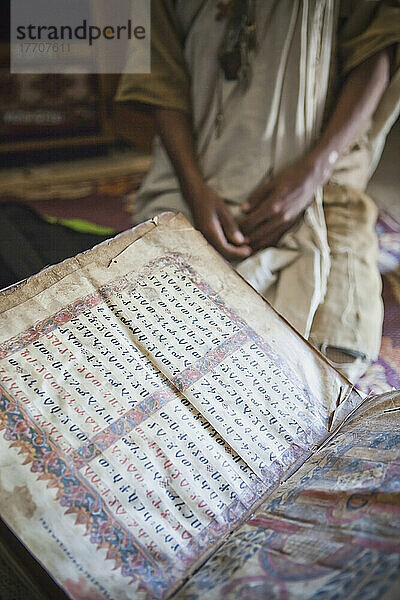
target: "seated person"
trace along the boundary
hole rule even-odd
[[[234,0],[223,2],[200,0],[158,0],[152,4],[152,74],[122,76],[116,100],[152,104],[157,125],[153,164],[136,200],[135,221],[142,221],[166,210],[181,211],[204,235],[210,243],[303,335],[313,343],[354,382],[379,353],[382,321],[381,283],[377,267],[376,206],[363,192],[380,156],[387,131],[394,120],[399,97],[399,73],[395,72],[400,56],[397,44],[400,40],[400,2],[359,0],[286,0],[272,1]]]

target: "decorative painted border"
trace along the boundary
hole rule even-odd
[[[96,544],[97,549],[107,549],[106,559],[115,561],[115,567],[121,569],[122,575],[128,577],[133,581],[140,581],[161,597],[168,587],[168,580],[157,563],[129,532],[124,529],[107,508],[101,498],[74,467],[71,461],[64,457],[46,433],[36,424],[25,410],[0,385],[0,431],[4,431],[4,439],[10,442],[10,447],[19,448],[19,453],[26,455],[23,465],[30,465],[30,471],[37,474],[37,479],[47,481],[47,488],[57,488],[56,500],[66,509],[64,514],[76,514],[75,525],[84,525],[92,543]]]
[[[74,452],[72,456],[73,461],[76,468],[80,468],[98,456],[108,448],[117,442],[122,436],[126,435],[130,432],[152,414],[165,405],[177,397],[172,391],[158,390],[146,398],[135,407],[128,412],[102,431],[94,436],[88,443],[83,445]]]
[[[100,496],[78,471],[71,460],[64,456],[42,428],[37,425],[30,416],[8,392],[0,384],[0,431],[4,431],[4,439],[10,442],[10,447],[19,448],[19,454],[27,454],[23,464],[30,465],[30,471],[37,474],[37,479],[47,481],[47,488],[57,488],[56,499],[65,510],[65,514],[76,514],[75,525],[84,525],[90,540],[99,549],[107,549],[106,560],[114,560],[116,569],[121,569],[122,575],[139,584],[142,590],[147,590],[153,595],[149,598],[162,598],[179,574],[197,558],[200,552],[204,551],[248,512],[249,508],[266,489],[260,482],[253,490],[249,489],[204,528],[197,538],[177,555],[177,559],[181,560],[182,564],[165,565],[163,569],[136,539],[113,515],[107,508]]]

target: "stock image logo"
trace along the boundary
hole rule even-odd
[[[150,73],[150,0],[115,0],[111,3],[107,0],[18,0],[11,0],[11,73],[18,73],[146,73]]]
[[[126,25],[119,25],[115,26],[107,25],[102,28],[96,25],[89,25],[85,18],[82,24],[74,28],[69,25],[54,26],[28,24],[28,26],[21,25],[17,27],[17,40],[34,41],[69,41],[73,40],[86,41],[91,45],[97,40],[101,39],[110,40],[116,39],[121,40],[124,36],[128,40],[137,39],[141,40],[145,39],[147,34],[146,30],[142,25],[134,26],[131,19],[128,20]]]

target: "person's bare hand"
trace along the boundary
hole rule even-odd
[[[251,253],[251,249],[248,244],[238,225],[233,217],[229,208],[222,198],[210,187],[204,184],[194,199],[192,198],[190,203],[196,227],[202,232],[205,237],[222,256],[229,260],[239,260],[248,257]]]
[[[255,251],[276,245],[284,233],[288,231],[300,218],[312,200],[318,183],[312,169],[305,163],[301,162],[291,167],[286,169],[268,180],[261,183],[250,195],[241,210],[247,214],[240,223],[242,233],[248,237],[251,248]]]

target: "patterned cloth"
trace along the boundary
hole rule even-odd
[[[378,360],[370,366],[357,386],[363,392],[376,394],[393,389],[400,389],[400,222],[388,213],[381,210],[377,227],[380,249],[380,270],[383,280],[383,296],[385,312],[383,327],[383,334],[380,353]]]

